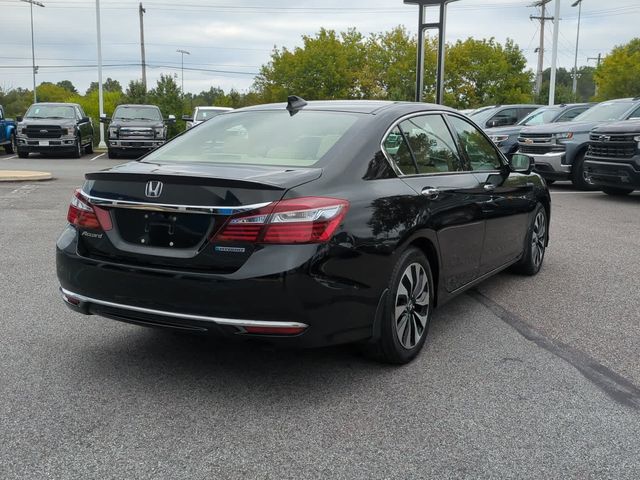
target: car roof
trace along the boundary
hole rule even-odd
[[[197,106],[194,108],[199,109],[219,110],[232,110],[234,109],[230,107],[214,106]]]
[[[80,105],[76,103],[60,102],[37,102],[32,105],[38,105],[57,106],[78,106]]]
[[[121,104],[116,107],[116,108],[121,107],[143,107],[160,108],[156,105],[144,104]]]
[[[300,109],[305,110],[328,111],[337,111],[370,114],[376,114],[385,111],[397,109],[400,110],[413,110],[420,111],[437,110],[456,111],[455,109],[441,105],[428,103],[373,100],[321,100],[317,101],[308,101],[306,105]],[[235,111],[263,110],[280,110],[286,108],[287,103],[273,103],[246,107]]]

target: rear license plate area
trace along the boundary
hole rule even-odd
[[[165,212],[143,211],[120,209],[115,215],[119,234],[124,241],[138,245],[165,248],[193,248],[200,244],[213,228],[214,221],[213,216],[198,214],[175,213]]]

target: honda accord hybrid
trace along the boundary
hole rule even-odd
[[[207,333],[230,338],[257,338],[278,344],[306,347],[356,342],[385,362],[406,363],[417,355],[425,341],[434,308],[506,267],[531,276],[540,270],[548,242],[551,197],[544,180],[532,171],[532,158],[517,153],[509,162],[478,127],[453,109],[437,105],[374,101],[307,101],[292,95],[287,103],[256,106],[225,113],[183,134],[139,160],[85,175],[85,183],[73,194],[68,211],[68,223],[57,242],[57,272],[64,301],[73,310],[140,325]]]

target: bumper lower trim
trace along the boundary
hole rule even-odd
[[[60,290],[64,300],[72,306],[76,307],[81,303],[93,304],[130,311],[179,319],[210,322],[220,325],[232,326],[241,328],[252,327],[265,327],[287,329],[305,329],[309,326],[303,323],[295,322],[233,319],[172,312],[116,303],[84,296],[65,289],[61,287]]]

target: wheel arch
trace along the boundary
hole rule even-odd
[[[426,257],[431,268],[434,285],[434,305],[437,306],[438,302],[438,291],[440,275],[440,257],[435,234],[430,235],[422,234],[418,234],[411,237],[403,246],[402,251],[412,247],[421,251]]]

